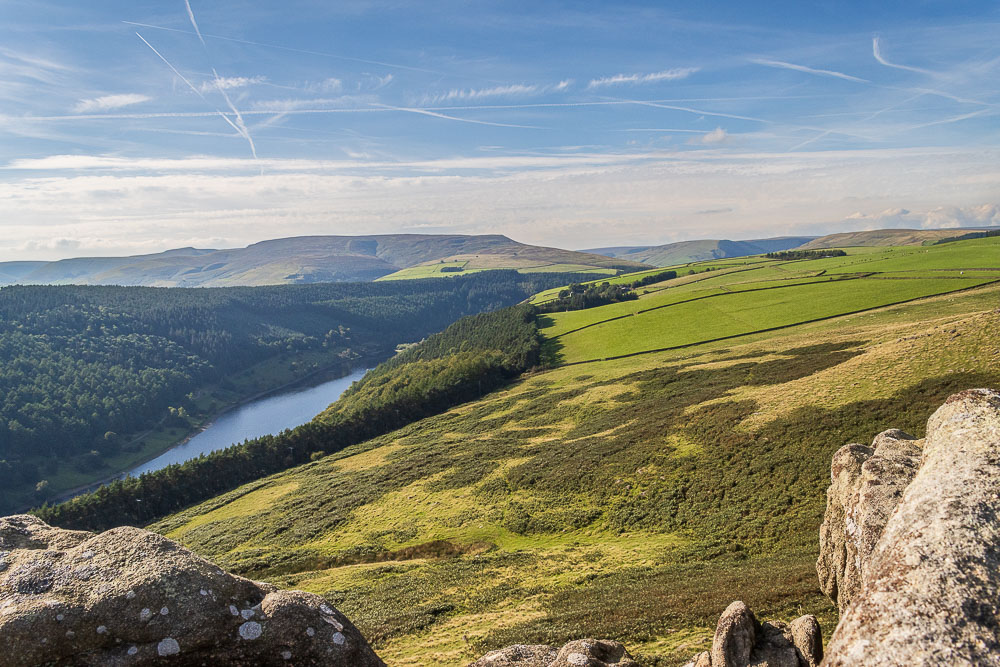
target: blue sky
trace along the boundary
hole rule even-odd
[[[521,241],[577,248],[706,238],[742,238],[895,226],[1000,225],[1000,42],[1000,4],[989,2],[452,3],[169,0],[91,3],[2,0],[0,30],[0,260],[152,252],[180,246],[222,247],[299,234],[438,233],[505,233]]]

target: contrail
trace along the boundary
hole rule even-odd
[[[424,108],[418,108],[398,107],[383,105],[389,110],[405,112],[468,123],[500,127],[530,129],[547,129],[542,127],[525,125],[500,123],[487,121],[476,120],[452,116],[440,113]]]
[[[646,101],[632,100],[627,100],[625,103],[633,104],[686,112],[699,115],[705,115],[757,122],[769,124],[773,122],[765,119],[718,112],[711,112],[688,107],[669,105]]]
[[[240,133],[248,142],[254,159],[257,159],[255,144],[245,123],[242,116],[230,99],[223,86],[217,83],[216,87],[222,95],[235,116],[235,122],[239,129]],[[220,81],[220,77],[213,67],[213,72],[216,82]]]
[[[205,40],[203,38],[191,7],[189,0],[185,0],[186,9],[191,23],[194,29],[196,34],[203,45],[205,44]]]
[[[765,59],[750,59],[753,63],[770,67],[788,69],[817,75],[838,78],[845,80],[862,83],[872,83],[868,80],[864,79],[836,71],[813,68],[788,62]]]
[[[224,119],[248,142],[253,159],[258,160],[255,144],[245,123],[242,116],[233,103],[226,92],[219,76],[214,66],[212,69],[215,87],[222,95],[235,117],[235,123],[231,121],[223,114]],[[185,0],[185,4],[189,17],[191,23],[204,48],[206,46],[192,10],[189,0]],[[263,174],[263,167],[260,172]]]
[[[207,104],[212,105],[202,93],[185,77],[158,51],[146,40],[138,32],[134,33],[183,81]],[[240,128],[221,111],[217,109],[214,111],[237,132],[242,136]]]
[[[882,55],[880,47],[880,39],[878,35],[874,35],[872,44],[873,46],[873,56],[882,65],[893,68],[928,75],[933,75],[936,73],[924,69],[908,66],[896,64],[888,61]]]
[[[322,52],[300,49],[278,45],[258,42],[223,36],[207,34],[207,38],[229,41],[244,44],[288,51],[292,52],[338,59],[399,69],[439,75],[462,76],[466,78],[479,79],[479,77],[475,77],[392,63],[358,58]],[[129,21],[121,21],[125,24],[154,29],[189,34],[196,34],[190,31],[173,28]]]

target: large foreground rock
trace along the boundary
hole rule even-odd
[[[588,639],[570,641],[560,649],[546,645],[514,645],[488,653],[474,663],[469,667],[638,667],[638,663],[633,660],[622,644],[615,641]]]
[[[880,435],[870,449],[851,444],[835,454],[828,510],[824,521],[818,570],[823,588],[841,607],[842,617],[827,649],[827,665],[1000,665],[1000,393],[982,389],[954,394],[929,420],[926,439],[921,443],[895,431]]]
[[[905,490],[915,475],[920,464],[923,443],[902,431],[894,429],[882,433],[875,438],[871,447],[855,444],[844,446],[834,454],[831,466],[832,483],[827,492],[827,509],[820,532],[820,556],[816,566],[822,591],[838,604],[839,611],[842,615],[858,593],[870,559],[889,519],[899,503]]]
[[[713,639],[712,649],[695,657],[686,667],[816,667],[822,659],[821,631],[816,618],[810,615],[803,616],[788,624],[778,621],[758,622],[751,610],[741,601],[735,601],[725,610],[719,620]]]
[[[319,665],[364,667],[384,665],[351,622],[317,595],[282,589],[229,574],[172,541],[148,531],[126,526],[98,534],[53,528],[31,515],[0,517],[0,663],[12,667],[35,665],[124,665],[149,664],[200,665]]]

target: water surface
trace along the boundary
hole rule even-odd
[[[204,430],[183,443],[173,447],[157,457],[126,472],[123,476],[137,476],[145,472],[151,472],[175,463],[182,463],[200,455],[228,447],[259,436],[278,433],[309,421],[337,399],[354,381],[360,379],[368,369],[359,369],[346,376],[310,387],[299,387],[268,396],[236,407],[220,416]]]

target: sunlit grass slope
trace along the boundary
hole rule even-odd
[[[510,388],[312,463],[243,487],[152,526],[230,569],[258,578],[325,594],[357,623],[390,665],[462,665],[491,648],[514,643],[554,643],[589,635],[622,640],[648,664],[679,664],[709,643],[719,614],[733,599],[743,599],[763,618],[785,618],[815,612],[828,633],[837,619],[832,605],[818,592],[814,564],[832,453],[846,442],[868,442],[879,431],[895,426],[920,436],[928,415],[952,392],[974,386],[1000,387],[1000,285],[989,286],[689,348],[555,368],[528,375]],[[741,298],[762,298],[798,289],[856,289],[859,279],[737,294]],[[761,301],[756,311],[747,303],[739,317],[771,320],[789,304]],[[889,287],[909,280],[884,280],[862,284]]]
[[[550,340],[550,357],[560,363],[575,363],[686,345],[802,323],[933,295],[963,290],[1000,279],[1000,243],[996,237],[930,247],[892,248],[820,259],[761,263],[737,269],[720,270],[657,284],[637,300],[586,310],[549,314],[541,320],[543,332]]]

